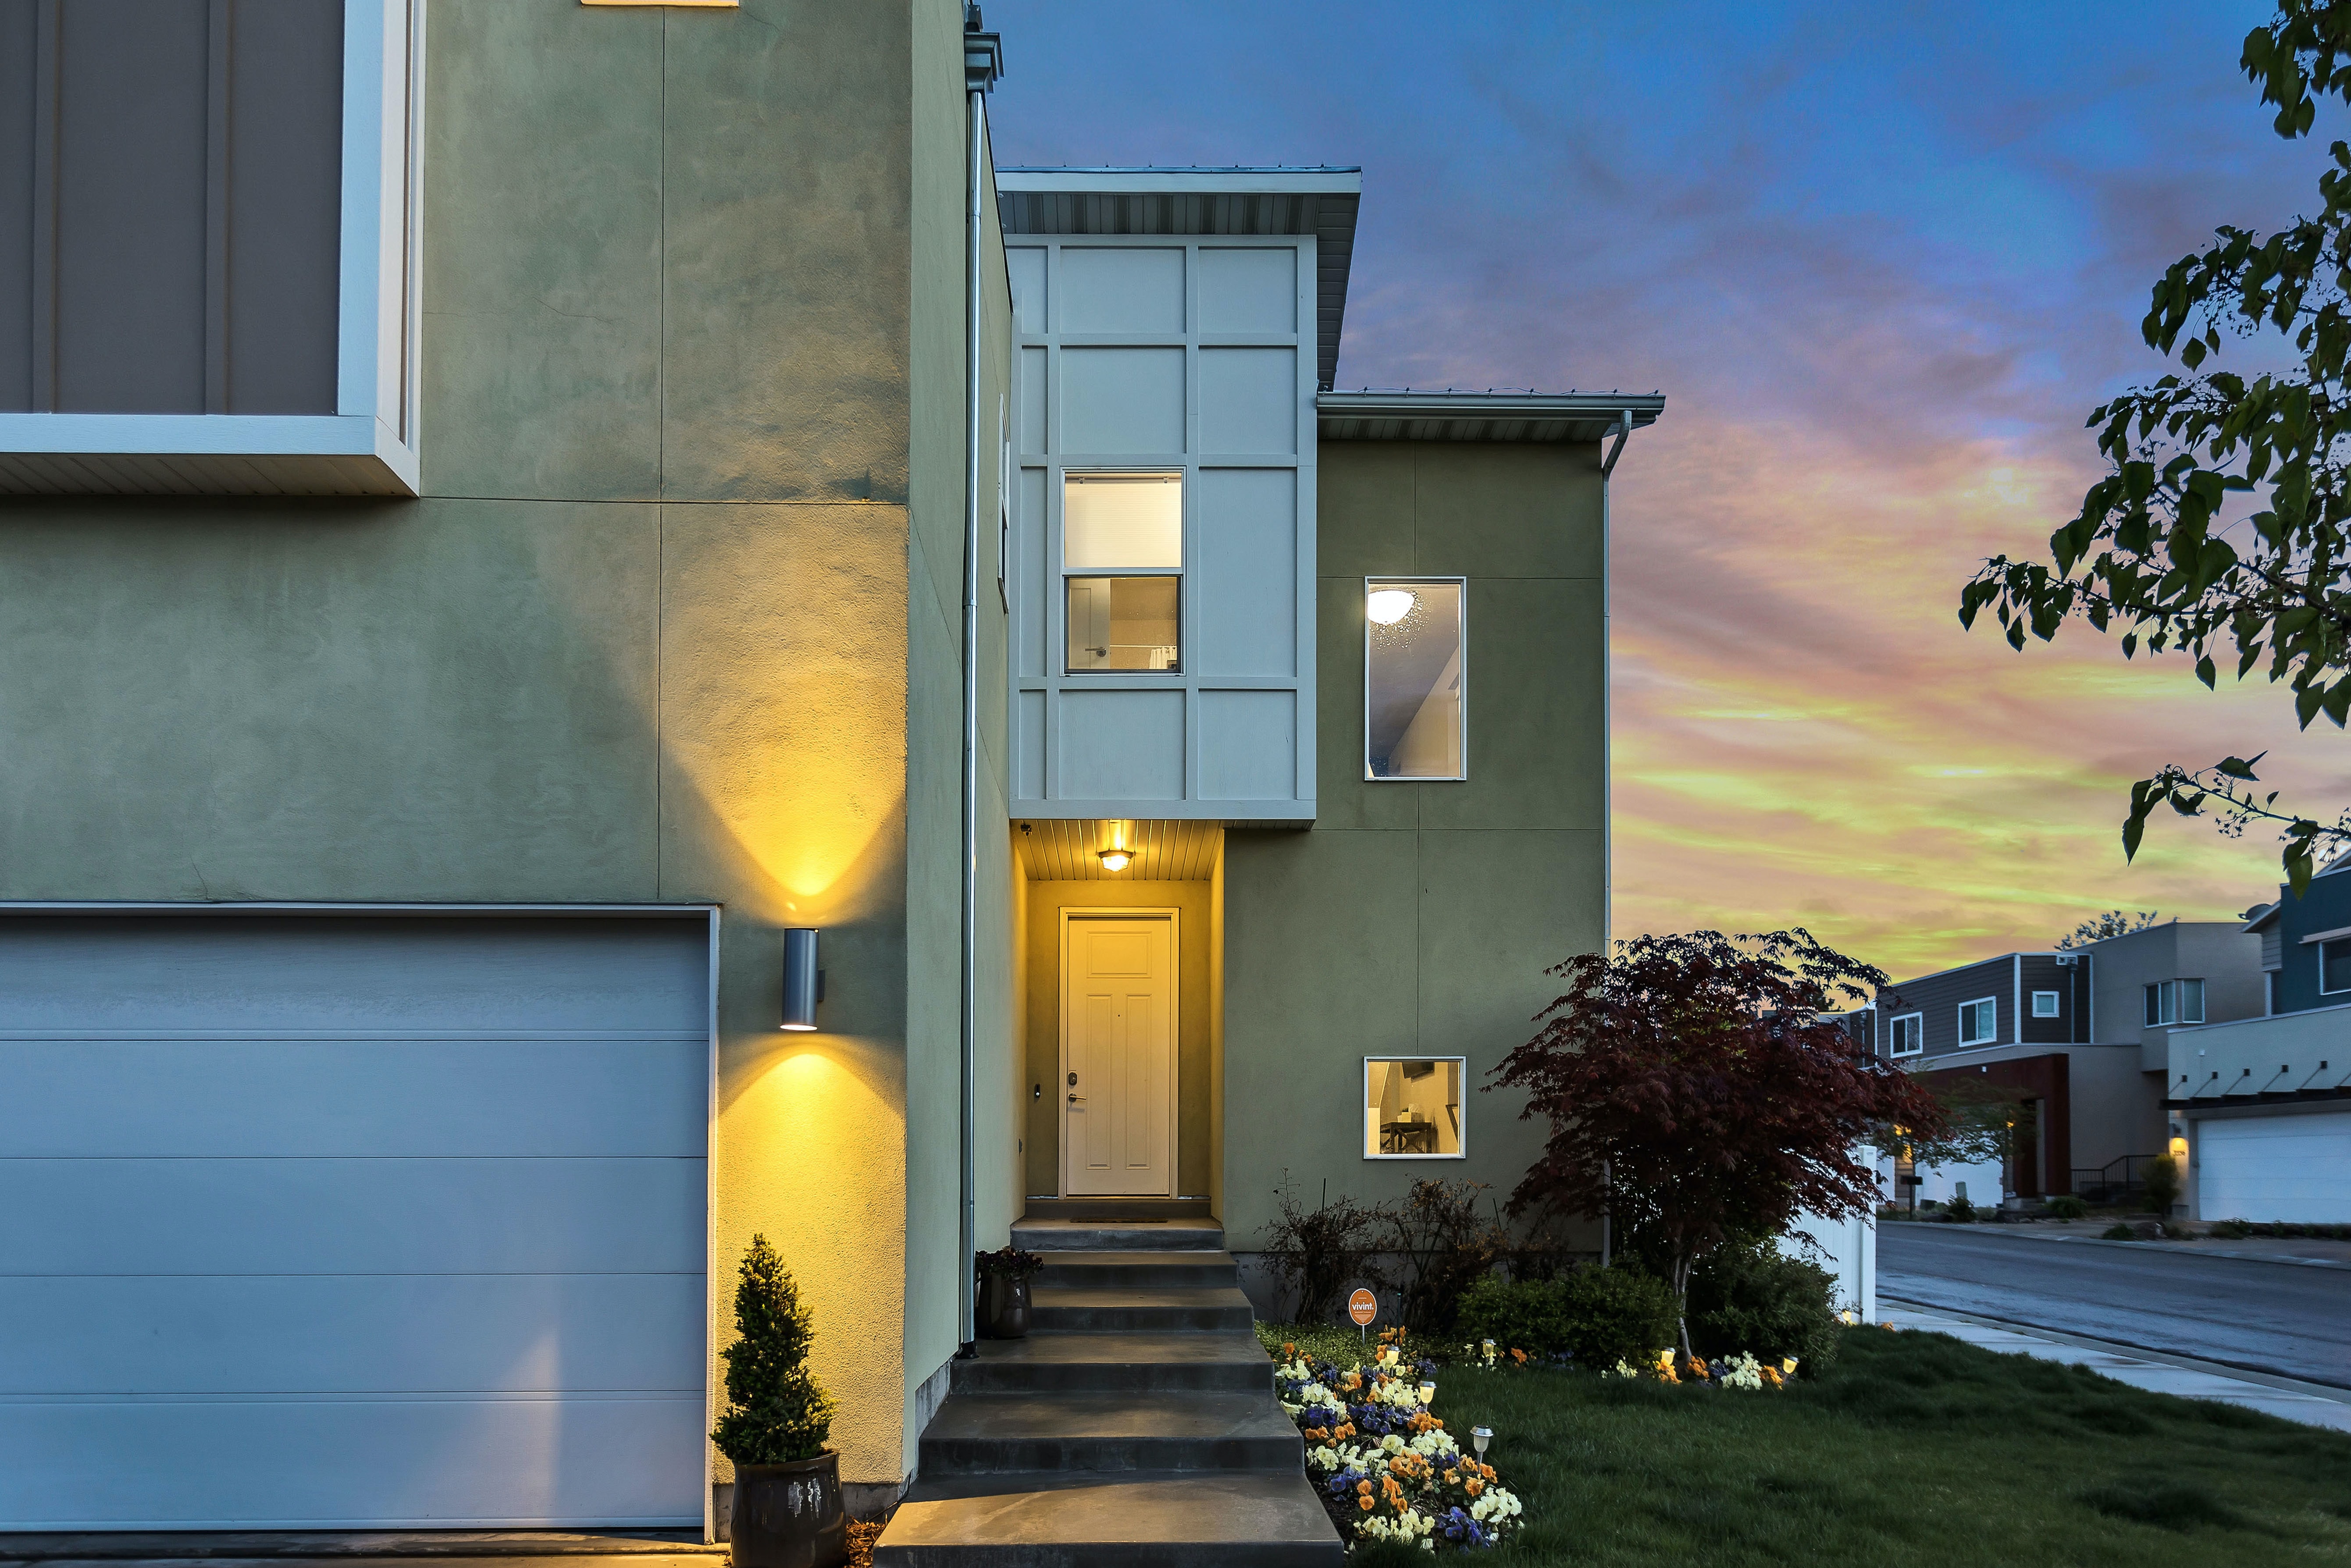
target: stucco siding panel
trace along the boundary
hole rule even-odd
[[[1599,829],[1606,808],[1603,784],[1608,765],[1605,677],[1606,630],[1602,587],[1594,580],[1500,577],[1473,580],[1469,586],[1465,670],[1468,691],[1468,779],[1458,784],[1419,785],[1422,822],[1427,828]]]

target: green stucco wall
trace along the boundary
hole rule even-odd
[[[764,1229],[799,1275],[817,1312],[816,1369],[842,1406],[834,1431],[847,1480],[887,1484],[904,1473],[912,1385],[952,1353],[956,1320],[955,859],[963,385],[961,16],[950,0],[857,5],[748,0],[738,9],[595,8],[567,0],[435,0],[431,16],[423,177],[423,499],[399,503],[147,499],[15,505],[0,516],[0,899],[709,902],[723,904],[716,1233],[720,1287],[752,1231]],[[1013,1180],[1011,921],[984,954],[984,1238],[1001,1239]],[[829,991],[816,1035],[775,1030],[781,927],[820,925]],[[985,766],[984,900],[1010,904],[999,712]],[[989,247],[989,378],[1002,386],[1008,328],[1000,247]],[[1005,687],[990,567],[983,685]]]
[[[1327,1176],[1331,1192],[1373,1201],[1398,1196],[1418,1177],[1474,1178],[1505,1198],[1542,1141],[1512,1096],[1478,1092],[1487,1071],[1532,1032],[1531,1016],[1559,991],[1543,968],[1604,942],[1606,902],[1606,656],[1603,490],[1593,446],[1332,442],[1320,448],[1318,528],[1318,792],[1316,822],[1309,831],[1228,831],[1225,873],[1222,1219],[1235,1250],[1258,1250],[1285,1178],[1311,1207]],[[1468,577],[1468,781],[1368,783],[1363,777],[1363,577],[1415,574]],[[1465,1158],[1375,1162],[1363,1157],[1362,1058],[1387,1054],[1465,1055]]]

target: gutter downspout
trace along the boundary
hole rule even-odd
[[[976,1066],[978,809],[978,601],[980,573],[980,448],[982,416],[982,252],[985,204],[982,179],[987,123],[984,99],[1002,68],[998,37],[980,31],[979,9],[974,5],[966,11],[965,57],[967,122],[966,271],[966,485],[963,553],[961,840],[959,961],[960,1180],[958,1272],[965,1281],[959,1294],[958,1358],[976,1354],[976,1281],[972,1273],[976,1245]]]
[[[1611,691],[1613,684],[1609,648],[1611,519],[1610,515],[1610,479],[1634,427],[1631,410],[1623,410],[1614,434],[1615,441],[1602,462],[1603,558],[1602,570],[1604,636],[1603,653],[1604,789],[1603,827],[1613,821],[1613,768],[1605,764],[1605,737],[1612,732]],[[1603,1161],[1604,1205],[1602,1216],[1601,1267],[1607,1268],[1611,1260],[1613,1235],[1613,1207],[1607,1200],[1613,1190],[1608,1162]],[[1613,931],[1613,841],[1604,867],[1603,955],[1606,954]]]

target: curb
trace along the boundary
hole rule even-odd
[[[2007,1234],[2011,1239],[2133,1249],[2144,1252],[2158,1252],[2195,1257],[2218,1258],[2309,1268],[2351,1271],[2351,1261],[2284,1256],[2204,1247],[2197,1244],[2158,1239],[2126,1241],[2095,1237],[2039,1234],[1998,1225],[1965,1227],[1969,1232],[1990,1235]],[[1916,1222],[1896,1222],[1907,1226]]]
[[[2237,1381],[2254,1384],[2335,1403],[2351,1404],[2351,1385],[2290,1377],[2248,1364],[2190,1356],[2120,1341],[2102,1339],[2050,1328],[2023,1320],[2001,1318],[1964,1312],[1880,1292],[1879,1299],[1904,1308],[1980,1326],[2006,1330],[2079,1348],[2098,1350]]]

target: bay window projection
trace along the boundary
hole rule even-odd
[[[1181,670],[1180,614],[1183,555],[1183,489],[1180,473],[1071,473],[1064,480],[1062,539],[1066,619],[1067,672],[1173,672]]]
[[[1365,1118],[1364,1154],[1367,1158],[1461,1157],[1464,1153],[1461,1084],[1465,1058],[1365,1058]]]
[[[1466,778],[1465,587],[1464,580],[1365,580],[1365,779],[1460,779]]]

